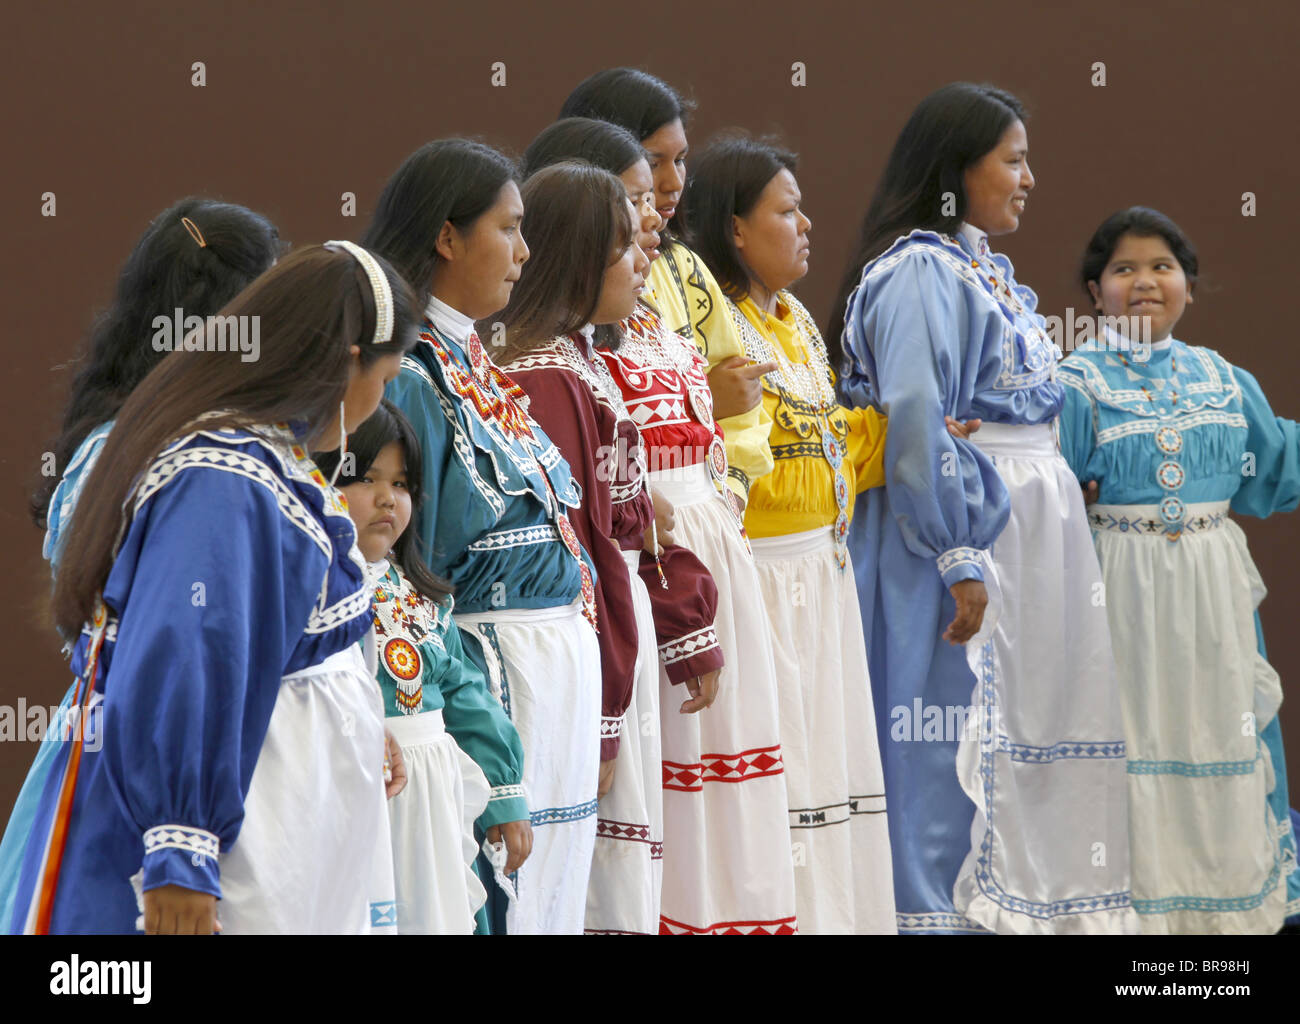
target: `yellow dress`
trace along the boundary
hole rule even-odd
[[[733,356],[747,356],[732,317],[728,315],[727,300],[707,266],[685,245],[675,241],[662,248],[660,258],[652,262],[647,282],[649,295],[643,297],[653,308],[668,329],[683,337],[690,337],[706,359],[710,372],[719,363]],[[727,484],[745,506],[753,482],[773,471],[773,458],[767,441],[773,423],[763,402],[747,413],[718,421],[724,433],[728,467]]]
[[[774,464],[772,472],[752,482],[745,518],[746,528],[752,537],[772,537],[836,526],[838,548],[842,548],[856,493],[884,483],[884,448],[887,420],[873,408],[848,409],[838,403],[825,345],[810,314],[789,292],[780,291],[775,316],[760,310],[749,297],[736,304],[724,299],[750,359],[777,362],[780,369],[763,377],[763,408],[772,421],[769,442]],[[832,466],[831,444],[839,456],[840,470]],[[842,470],[845,482],[837,496],[837,478]]]

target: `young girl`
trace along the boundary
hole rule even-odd
[[[97,319],[87,339],[83,365],[72,382],[58,438],[50,445],[62,478],[44,477],[30,502],[33,521],[46,532],[43,552],[54,573],[80,492],[113,426],[114,417],[129,395],[166,354],[149,343],[156,314],[182,308],[184,315],[204,318],[217,313],[280,255],[283,247],[275,226],[262,216],[241,206],[190,196],[158,215],[135,245],[120,274],[112,307]],[[0,925],[9,922],[23,851],[48,770],[61,743],[56,729],[39,749],[8,821],[0,849]],[[74,682],[64,697],[60,714],[66,714],[76,687]]]
[[[302,250],[269,271],[220,312],[231,317],[260,317],[261,358],[247,362],[226,351],[176,351],[153,370],[128,398],[87,482],[65,548],[53,601],[57,627],[76,640],[72,668],[80,678],[76,715],[42,794],[20,877],[13,923],[22,931],[55,932],[361,932],[393,922],[392,865],[383,773],[385,744],[378,692],[357,641],[369,633],[370,596],[352,522],[306,450],[325,449],[371,413],[413,339],[412,299],[397,274],[358,246],[338,241]]]
[[[429,572],[408,524],[422,501],[422,454],[413,430],[397,408],[387,401],[348,439],[344,468],[337,480],[358,533],[358,545],[375,588],[373,605],[379,681],[388,728],[403,750],[407,787],[390,802],[399,931],[403,934],[464,934],[472,931],[486,892],[471,867],[478,851],[473,836],[474,820],[494,840],[502,822],[517,822],[531,841],[522,788],[523,751],[517,733],[476,666],[466,658],[451,617],[452,599],[448,585]],[[339,450],[321,454],[316,460],[323,473],[332,475],[341,462]]]
[[[1196,249],[1175,223],[1155,210],[1135,206],[1112,215],[1094,233],[1083,258],[1080,278],[1096,310],[1106,318],[1101,336],[1077,349],[1060,366],[1067,389],[1061,421],[1061,448],[1079,480],[1097,484],[1099,502],[1089,507],[1119,669],[1127,745],[1134,902],[1144,931],[1154,933],[1273,933],[1300,905],[1296,876],[1277,714],[1282,695],[1277,675],[1258,650],[1255,609],[1266,592],[1241,531],[1228,511],[1263,517],[1300,504],[1300,424],[1274,415],[1256,379],[1211,349],[1187,345],[1172,335],[1192,296],[1199,269]]]
[[[654,511],[645,481],[641,437],[616,385],[594,346],[618,348],[617,323],[634,310],[648,261],[633,235],[632,213],[623,183],[603,169],[570,162],[534,169],[568,150],[603,156],[616,126],[575,118],[548,128],[529,148],[525,166],[533,170],[523,190],[526,211],[524,225],[535,251],[501,319],[508,332],[507,371],[528,391],[530,412],[559,444],[584,491],[583,506],[573,518],[580,537],[597,564],[606,737],[602,742],[602,790],[585,928],[590,933],[658,933],[661,904],[663,818],[658,646],[667,647],[684,637],[712,632],[717,589],[699,561],[664,535],[656,557],[640,558],[645,539],[655,551]],[[699,690],[699,674],[717,673],[723,658],[716,644],[700,643],[699,649],[666,665],[669,680]],[[665,695],[674,714],[686,695]],[[645,164],[633,139],[630,152]]]
[[[683,204],[692,243],[727,295],[723,302],[752,360],[777,366],[763,377],[764,403],[772,422],[773,471],[751,483],[745,521],[756,558],[781,685],[781,735],[789,790],[791,842],[803,865],[795,874],[800,929],[803,934],[895,933],[896,927],[885,793],[858,598],[846,543],[854,494],[884,484],[885,417],[874,409],[847,409],[838,402],[824,344],[811,316],[787,289],[807,273],[809,220],[802,211],[793,155],[748,138],[734,137],[712,142],[695,167]]]
[[[1137,930],[1129,890],[1124,736],[1106,615],[1095,601],[1101,582],[1079,490],[1058,451],[1053,426],[1063,401],[1052,349],[1032,291],[1016,281],[1010,262],[990,247],[995,237],[1017,231],[1033,184],[1021,104],[993,86],[953,82],[922,100],[902,130],[865,217],[859,248],[847,271],[827,343],[834,359],[843,333],[845,404],[888,411],[884,486],[860,494],[848,541],[858,582],[888,799],[899,931],[992,931],[1018,934],[1127,932]],[[980,418],[984,424],[970,442],[950,437],[935,413]]]
[[[595,624],[595,575],[571,525],[570,512],[581,505],[581,494],[560,451],[520,405],[524,392],[494,364],[474,325],[505,306],[529,252],[519,231],[523,210],[512,162],[482,144],[454,139],[432,142],[411,155],[385,187],[366,239],[389,258],[427,303],[418,343],[387,395],[409,418],[421,443],[428,498],[414,525],[432,570],[456,586],[456,622],[473,641],[468,652],[481,665],[517,728],[525,749],[524,782],[534,830],[532,854],[523,864],[525,837],[519,827],[502,827],[506,873],[515,874],[516,898],[505,911],[494,905],[492,927],[515,933],[581,933],[595,836],[599,766],[601,671]]]

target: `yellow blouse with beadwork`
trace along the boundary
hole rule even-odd
[[[745,519],[747,531],[755,538],[783,535],[832,526],[841,513],[835,492],[836,471],[827,457],[824,435],[829,431],[841,456],[841,468],[854,494],[884,483],[885,417],[871,408],[849,409],[838,403],[825,345],[814,322],[802,304],[786,291],[778,292],[775,316],[760,310],[750,298],[728,305],[750,359],[777,362],[779,369],[763,378],[763,405],[773,422],[769,440],[774,463],[774,471],[752,483]],[[852,497],[844,510],[852,518]]]
[[[743,356],[745,351],[721,290],[711,272],[691,250],[678,241],[662,247],[660,258],[651,263],[646,299],[669,330],[692,338],[707,362],[710,371],[721,361],[734,356]],[[753,482],[769,473],[774,464],[767,440],[772,424],[765,406],[761,403],[748,413],[718,421],[723,431],[729,470],[727,485],[745,502]]]

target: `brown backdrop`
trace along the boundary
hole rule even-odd
[[[1182,339],[1211,346],[1260,377],[1278,413],[1300,418],[1292,319],[1297,216],[1294,46],[1300,16],[1277,3],[1253,13],[1249,4],[1083,3],[1064,11],[953,2],[858,4],[757,0],[731,10],[673,0],[592,5],[398,2],[205,4],[202,10],[141,3],[28,5],[6,11],[3,95],[6,358],[0,543],[8,571],[0,636],[7,662],[0,704],[57,704],[68,682],[53,636],[34,613],[49,581],[37,533],[24,514],[27,486],[57,424],[73,356],[94,311],[106,305],[127,252],[152,215],[186,193],[204,193],[262,210],[296,243],[359,236],[384,180],[410,150],[433,137],[470,133],[517,152],[554,116],[570,87],[598,68],[620,64],[646,66],[700,103],[689,135],[697,148],[723,126],[778,133],[801,154],[800,183],[814,224],[812,269],[800,292],[819,319],[824,318],[863,209],[893,139],[916,101],[950,79],[988,80],[1018,93],[1029,105],[1030,163],[1039,181],[1020,232],[1004,242],[1022,280],[1038,289],[1044,314],[1083,305],[1072,282],[1077,258],[1092,229],[1112,210],[1138,202],[1159,207],[1179,221],[1200,247],[1204,274],[1197,301],[1177,331]],[[1272,593],[1262,610],[1272,658],[1293,696],[1281,711],[1294,765],[1300,765],[1300,649],[1290,618],[1300,596],[1293,519],[1243,522]],[[4,820],[35,746],[26,742],[0,742],[0,821]],[[358,218],[339,215],[344,191],[357,194]],[[57,196],[57,217],[40,216],[45,191]],[[1257,196],[1258,216],[1240,215],[1246,191]],[[190,85],[194,61],[206,64],[206,86]],[[790,84],[795,60],[806,64],[806,87]],[[495,61],[506,63],[506,87],[490,84]],[[1091,85],[1095,61],[1106,63],[1106,87]]]

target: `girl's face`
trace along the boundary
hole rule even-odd
[[[766,185],[753,209],[745,217],[733,216],[734,242],[753,281],[770,293],[786,287],[807,275],[810,249],[808,235],[812,222],[800,209],[801,195],[795,178],[789,170],[782,168]]]
[[[518,187],[512,180],[501,187],[494,205],[481,214],[464,233],[450,223],[445,224],[437,240],[437,250],[442,259],[435,270],[432,291],[435,296],[466,316],[479,320],[505,307],[529,252],[520,230],[523,206]]]
[[[604,274],[596,310],[592,318],[592,324],[615,323],[631,315],[644,288],[644,276],[651,263],[634,239],[624,250],[615,254],[613,262],[608,265]],[[627,200],[628,211],[635,218],[635,211]]]
[[[397,377],[401,369],[402,353],[393,353],[382,356],[367,367],[362,367],[360,361],[360,347],[354,344],[351,348],[351,363],[348,383],[343,399],[343,429],[349,434],[359,427],[379,406],[386,384]],[[312,442],[311,449],[319,451],[338,450],[340,439],[339,418],[337,412]]]
[[[1023,123],[1017,119],[1004,133],[996,146],[965,171],[964,184],[967,201],[966,221],[991,236],[1006,234],[1016,231],[1030,191],[1036,185],[1027,160],[1027,136]]]
[[[688,149],[687,141],[682,122],[678,119],[667,123],[642,141],[653,178],[653,186],[657,210],[666,225],[675,212],[685,185],[685,160]]]
[[[1192,298],[1191,289],[1183,269],[1165,240],[1159,236],[1147,237],[1125,234],[1119,240],[1098,281],[1087,282],[1096,309],[1105,316],[1127,318],[1140,317],[1150,323],[1150,341],[1157,342],[1168,338]]]
[[[660,241],[659,230],[663,223],[656,207],[656,197],[652,175],[647,161],[643,159],[633,164],[620,175],[629,199],[635,210],[638,229],[635,241],[651,263],[658,258]]]
[[[409,524],[412,511],[412,500],[408,485],[403,447],[397,441],[384,446],[364,474],[355,481],[341,488],[347,499],[349,513],[356,527],[358,546],[367,562],[374,562],[385,557]]]

